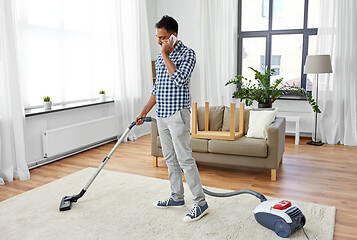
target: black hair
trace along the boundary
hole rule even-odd
[[[177,34],[178,32],[178,25],[177,21],[173,18],[167,15],[164,15],[159,22],[156,23],[155,27],[158,28],[164,28],[167,32],[172,33],[176,32]]]

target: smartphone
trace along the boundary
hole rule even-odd
[[[172,41],[174,45],[178,39],[177,37],[172,34],[169,38],[171,42]]]

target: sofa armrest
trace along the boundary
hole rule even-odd
[[[278,169],[280,161],[284,152],[285,148],[285,137],[286,119],[283,117],[276,117],[275,121],[268,126],[268,137],[267,141],[268,147],[268,155],[269,167],[273,169]]]
[[[162,151],[157,145],[157,138],[159,135],[157,125],[155,122],[151,122],[151,155],[155,157],[162,157]]]

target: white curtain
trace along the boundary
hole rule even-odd
[[[111,70],[110,53],[110,35],[109,0],[17,0],[19,4],[20,46],[22,73],[21,79],[23,83],[25,107],[43,105],[43,96],[50,96],[52,102],[57,103],[63,102],[99,98],[99,91],[104,90],[107,96],[113,96],[113,78]]]
[[[330,54],[331,58],[333,74],[319,74],[319,105],[322,112],[318,117],[318,126],[317,137],[325,143],[334,144],[357,145],[357,61],[357,1],[353,0],[321,0],[320,21],[318,33],[318,46],[317,54]]]
[[[140,0],[112,0],[111,24],[112,36],[112,63],[115,82],[114,93],[116,109],[119,116],[118,134],[121,134],[137,116],[148,101],[153,86],[151,66],[150,46],[147,16],[146,1]],[[133,129],[129,135],[129,139],[133,140],[150,132],[150,124],[146,123]],[[149,34],[155,34],[155,29],[150,29],[153,31]]]
[[[24,107],[23,107],[19,81],[19,74],[17,49],[16,18],[14,1],[8,0],[0,0],[0,145],[0,183],[4,184],[3,180],[11,181],[15,178],[22,180],[26,180],[30,178],[30,174],[25,159],[24,121]]]
[[[227,0],[223,1],[217,0],[200,0],[200,14],[199,29],[201,30],[200,35],[201,50],[199,54],[200,74],[200,83],[203,93],[204,101],[209,101],[211,105],[230,105],[230,103],[234,101],[231,96],[235,88],[233,85],[225,86],[226,82],[234,78],[237,73],[237,41],[238,37],[237,33],[238,15],[238,10],[237,1],[233,0]]]

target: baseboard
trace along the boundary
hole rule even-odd
[[[83,147],[75,149],[69,152],[64,152],[66,153],[56,155],[52,157],[44,158],[40,159],[30,163],[28,163],[28,168],[31,169],[42,166],[46,164],[52,163],[52,162],[60,160],[82,152],[86,151],[91,149],[108,143],[113,141],[117,140],[117,137],[113,137],[88,145],[87,145]],[[103,158],[105,157],[104,155]]]
[[[300,137],[306,137],[311,138],[312,137],[312,133],[304,132],[300,132]],[[286,136],[295,136],[295,134],[290,132],[286,132],[285,135]]]

